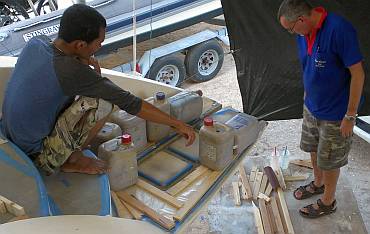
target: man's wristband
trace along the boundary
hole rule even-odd
[[[358,115],[358,114],[353,115],[349,115],[345,114],[344,119],[349,120],[347,121],[352,121],[352,122],[356,121],[356,119]]]

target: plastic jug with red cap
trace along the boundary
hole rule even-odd
[[[233,129],[222,123],[214,122],[212,118],[206,117],[204,120],[204,124],[201,128],[199,134],[199,159],[201,164],[214,170],[221,170],[227,166],[233,159],[233,154],[234,136]]]
[[[109,180],[110,184],[112,190],[116,191],[124,189],[136,183],[138,176],[138,171],[136,155],[132,141],[131,135],[127,134],[115,138],[100,145],[98,153],[100,158],[108,162],[110,169],[108,173]]]
[[[129,134],[132,136],[135,149],[140,149],[146,146],[147,145],[146,126],[146,121],[143,119],[136,116],[130,114],[125,111],[121,110],[119,110],[112,113],[109,118],[109,121],[118,125],[122,130],[122,132]]]

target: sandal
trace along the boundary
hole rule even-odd
[[[324,193],[324,185],[323,185],[320,187],[318,187],[314,185],[314,181],[313,181],[308,184],[303,186],[301,186],[294,191],[293,194],[294,198],[298,200],[301,200],[309,198],[315,195]],[[297,191],[299,191],[303,194],[299,197],[297,197],[296,194]],[[311,192],[306,189],[309,187],[311,187],[314,192]]]
[[[335,199],[332,204],[327,206],[328,205],[324,205],[320,198],[317,201],[318,209],[316,209],[312,206],[315,204],[310,204],[310,205],[303,207],[309,210],[308,211],[307,213],[302,211],[303,210],[299,210],[299,212],[303,217],[310,218],[316,218],[333,213],[335,212],[337,208],[336,204],[337,204]]]

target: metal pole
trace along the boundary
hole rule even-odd
[[[32,10],[36,16],[40,15],[38,14],[34,5],[32,1],[33,0],[27,0],[29,4],[32,9]]]
[[[49,4],[51,10],[53,11],[57,10],[53,0],[48,0]]]
[[[135,2],[137,0],[133,0],[133,64],[132,68],[134,72],[135,75],[136,69],[136,62],[137,64],[136,57],[136,48],[137,44],[136,31],[136,14],[135,9],[136,11],[135,7],[136,9]]]

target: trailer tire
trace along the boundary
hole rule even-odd
[[[186,72],[184,63],[182,59],[178,56],[174,54],[172,54],[156,59],[155,61],[151,67],[148,73],[147,77],[150,79],[155,80],[159,82],[178,87],[182,84],[185,78]]]
[[[195,82],[203,82],[208,81],[215,77],[218,73],[222,66],[224,58],[224,52],[222,47],[216,39],[212,39],[199,44],[192,47],[188,50],[185,60],[185,64],[188,78]]]

